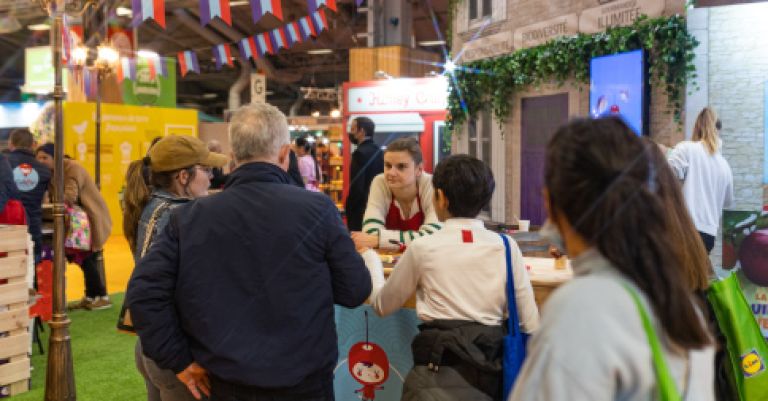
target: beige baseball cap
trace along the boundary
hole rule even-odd
[[[201,165],[211,167],[221,167],[228,162],[228,158],[221,154],[210,152],[207,147],[200,139],[190,136],[181,135],[177,136],[168,136],[163,138],[150,149],[151,169],[155,172],[160,172],[173,171],[188,167],[195,165]]]

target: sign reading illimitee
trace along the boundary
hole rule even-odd
[[[611,27],[622,26],[627,26],[633,24],[636,19],[642,15],[646,15],[650,17],[657,17],[662,15],[665,7],[665,0],[615,0],[606,4],[585,10],[581,13],[579,21],[579,31],[583,33],[595,33],[603,31]]]

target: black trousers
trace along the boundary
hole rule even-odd
[[[333,377],[332,373],[329,374],[324,374],[320,377],[309,378],[300,384],[296,386],[288,388],[264,388],[242,385],[223,381],[210,375],[211,393],[210,401],[334,401]]]
[[[701,238],[708,254],[709,254],[714,247],[715,243],[715,237],[711,235],[701,232],[699,232]]]
[[[100,296],[106,296],[107,292],[105,282],[102,271],[103,269],[103,251],[93,252],[93,253],[84,259],[80,266],[84,274],[85,286],[85,293],[86,297],[93,298]]]

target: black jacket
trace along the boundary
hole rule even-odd
[[[372,139],[368,138],[359,144],[356,150],[352,155],[350,170],[350,180],[349,191],[345,206],[345,210],[347,221],[347,225],[350,231],[358,231],[362,230],[362,222],[367,204],[371,183],[375,176],[383,172],[383,153],[380,147],[374,143]]]
[[[323,374],[330,378],[338,356],[333,303],[353,308],[365,301],[371,290],[370,275],[341,221],[337,208],[326,195],[308,191],[289,184],[289,176],[279,167],[265,163],[249,163],[232,172],[223,192],[179,206],[171,214],[169,223],[136,268],[128,286],[127,301],[145,353],[161,367],[180,372],[194,360],[221,381],[265,388],[302,386],[303,380]]]
[[[42,202],[49,185],[51,178],[51,171],[44,165],[36,160],[32,152],[24,149],[17,149],[7,154],[9,164],[12,170],[14,181],[21,201],[24,207],[28,217],[29,232],[35,242],[42,240]]]

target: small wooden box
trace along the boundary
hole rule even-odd
[[[27,226],[12,226],[0,225],[0,256],[0,273],[0,394],[13,396],[29,390],[30,364],[28,353],[30,345],[28,299],[29,301],[29,286],[26,280],[28,267],[26,251],[28,247]]]

